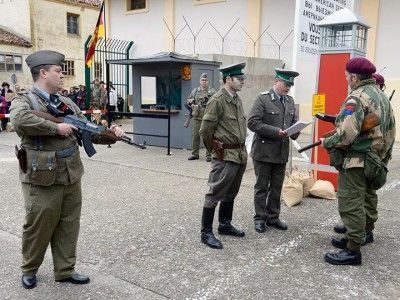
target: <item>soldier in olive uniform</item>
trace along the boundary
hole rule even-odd
[[[85,284],[89,282],[89,277],[75,272],[76,250],[80,221],[82,196],[81,195],[81,178],[84,171],[80,156],[76,137],[73,133],[76,128],[72,125],[64,123],[57,124],[34,115],[32,110],[48,112],[47,106],[59,107],[66,105],[69,111],[80,117],[84,118],[83,114],[76,105],[70,99],[57,94],[63,84],[62,64],[65,55],[54,51],[42,50],[29,55],[26,59],[26,63],[30,67],[34,83],[32,91],[19,93],[12,101],[11,112],[11,119],[17,133],[20,137],[22,150],[18,153],[27,160],[20,159],[20,177],[25,205],[26,214],[22,237],[22,284],[24,288],[30,289],[36,287],[36,274],[44,258],[47,247],[51,245],[53,259],[55,280],[59,282],[68,282],[76,284]],[[114,127],[113,131],[118,136],[122,136],[122,130]]]
[[[280,198],[289,152],[289,138],[284,130],[297,122],[297,118],[295,114],[295,106],[293,98],[287,94],[294,83],[294,79],[299,73],[282,69],[275,68],[276,75],[273,87],[268,91],[262,93],[256,98],[250,111],[247,124],[249,129],[255,132],[251,153],[253,161],[256,178],[256,182],[254,188],[254,197],[255,213],[254,220],[256,232],[263,233],[266,229],[266,224],[281,230],[287,230],[287,225],[279,219],[280,211]],[[291,139],[296,139],[300,134],[291,135]]]
[[[199,131],[204,114],[204,112],[207,102],[216,91],[211,87],[209,85],[208,77],[207,73],[202,73],[200,77],[200,86],[194,89],[190,94],[187,100],[187,103],[192,109],[193,124],[192,131],[192,156],[189,157],[188,160],[194,160],[199,159],[200,137]],[[206,149],[206,158],[207,162],[211,162],[211,153]]]
[[[224,85],[210,100],[207,105],[201,126],[200,134],[208,151],[212,152],[212,169],[209,176],[208,184],[210,188],[208,193],[205,195],[205,199],[202,216],[201,241],[211,248],[222,249],[223,245],[213,234],[212,227],[214,217],[215,209],[219,201],[219,222],[218,233],[221,235],[227,235],[239,237],[244,237],[245,233],[231,225],[234,204],[234,200],[239,190],[243,175],[245,171],[247,162],[247,155],[245,147],[246,129],[246,117],[244,113],[242,102],[237,94],[242,88],[244,83],[245,77],[242,71],[246,64],[244,63],[223,67],[219,69],[222,73]]]
[[[373,242],[373,229],[378,217],[377,207],[378,197],[376,191],[386,182],[387,170],[387,165],[390,160],[395,136],[395,121],[392,108],[387,97],[376,85],[372,75],[376,69],[374,65],[366,59],[361,57],[357,57],[350,60],[346,65],[346,79],[352,91],[342,105],[336,120],[336,133],[328,138],[322,139],[322,145],[330,151],[331,164],[339,170],[338,189],[338,208],[343,223],[346,229],[345,238],[338,239],[332,238],[332,245],[343,250],[336,253],[327,253],[324,260],[330,264],[343,265],[354,265],[361,264],[362,257],[360,249],[361,245]],[[365,131],[361,131],[364,118],[370,114],[375,114],[379,120],[379,125]]]

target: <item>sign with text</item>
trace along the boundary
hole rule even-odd
[[[314,116],[318,113],[325,113],[326,101],[326,95],[324,94],[315,94],[313,95],[312,108],[312,115]]]
[[[298,54],[308,56],[318,56],[320,34],[320,28],[316,25],[320,20],[336,11],[337,11],[346,7],[352,10],[353,4],[353,0],[299,0],[299,8],[296,12],[298,15],[298,24],[297,28],[298,38],[297,42],[298,44]]]

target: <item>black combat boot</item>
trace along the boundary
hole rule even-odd
[[[324,257],[324,260],[330,264],[337,265],[360,265],[362,260],[361,252],[359,251],[353,251],[346,249],[342,250],[339,250],[341,251],[335,253],[331,252],[332,253],[326,253]]]
[[[332,238],[331,243],[334,247],[342,249],[347,249],[347,244],[349,240],[346,238],[336,239],[338,238]],[[371,230],[370,232],[366,232],[364,240],[364,242],[360,244],[363,246],[374,241],[373,233]]]
[[[342,234],[346,233],[347,229],[344,225],[335,225],[334,227],[334,231],[337,233]]]
[[[222,249],[223,247],[222,243],[215,237],[212,231],[212,226],[214,217],[215,209],[216,208],[209,208],[203,207],[202,221],[201,238],[201,242],[212,248],[218,249]]]
[[[232,219],[234,202],[220,202],[219,215],[219,222],[218,233],[221,235],[229,235],[237,237],[243,237],[245,236],[245,232],[241,230],[236,228],[232,225],[231,224]]]

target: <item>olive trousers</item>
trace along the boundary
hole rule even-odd
[[[376,191],[368,187],[366,178],[364,174],[364,168],[351,168],[349,169],[342,169],[339,171],[338,186],[338,210],[344,225],[347,229],[346,236],[349,240],[347,247],[351,250],[358,251],[365,238],[365,232],[374,230],[374,225],[378,218],[377,206],[378,198]]]
[[[192,131],[192,155],[196,157],[199,157],[200,141],[200,135],[199,133],[201,125],[202,120],[200,119],[194,119],[193,117],[192,122],[193,120]],[[207,149],[206,152],[206,156],[207,158],[211,158],[211,151],[210,153]]]
[[[60,280],[71,276],[74,271],[76,260],[76,250],[79,231],[82,199],[81,186],[81,182],[79,181],[73,184],[67,185],[39,186],[26,183],[22,183],[22,189],[25,202],[25,207],[26,213],[23,227],[22,242],[22,273],[26,275],[35,275],[43,261],[47,247],[50,243],[52,252],[55,280]]]

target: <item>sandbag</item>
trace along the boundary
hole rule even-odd
[[[312,186],[314,185],[315,181],[313,174],[314,173],[310,170],[301,171],[296,169],[292,172],[292,177],[302,184],[303,188],[303,197],[305,197],[309,195],[309,191]]]
[[[291,207],[298,204],[302,201],[303,197],[303,185],[297,180],[292,176],[286,174],[282,189],[281,197],[285,204],[289,207]]]
[[[331,200],[335,200],[336,199],[336,195],[334,187],[332,183],[328,181],[324,180],[317,180],[310,189],[309,191],[310,195],[315,197],[327,199]]]

